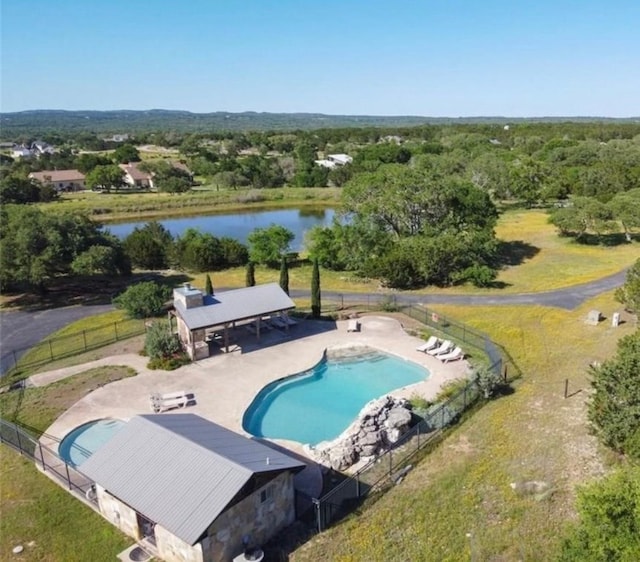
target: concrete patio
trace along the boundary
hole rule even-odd
[[[183,391],[193,394],[194,400],[189,406],[172,411],[194,413],[239,433],[247,435],[242,426],[243,414],[258,392],[266,385],[276,380],[311,368],[320,360],[327,348],[367,345],[412,361],[427,368],[432,375],[425,381],[398,389],[390,394],[403,398],[418,394],[428,399],[435,397],[443,383],[465,376],[470,368],[466,360],[443,364],[437,359],[415,349],[423,340],[409,336],[396,319],[380,316],[365,316],[360,318],[361,328],[360,332],[347,332],[347,321],[330,322],[307,320],[301,321],[287,333],[275,329],[262,334],[260,341],[248,333],[239,340],[235,352],[217,354],[204,360],[192,363],[175,371],[151,371],[146,368],[147,358],[134,354],[114,356],[74,367],[31,376],[27,384],[34,386],[42,386],[98,366],[125,365],[134,368],[139,375],[109,384],[92,392],[80,400],[62,415],[45,432],[60,439],[79,425],[101,418],[115,418],[126,420],[137,414],[151,414],[150,394]],[[279,440],[276,444],[300,455],[304,455],[301,443]],[[322,483],[315,475],[305,486],[311,496]],[[43,438],[41,442],[55,450],[57,443]]]

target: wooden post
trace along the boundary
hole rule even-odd
[[[568,395],[568,387],[569,383],[568,378],[565,379],[564,392],[564,399],[567,399]]]

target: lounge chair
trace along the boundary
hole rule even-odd
[[[287,325],[292,326],[296,325],[298,322],[292,318],[285,314],[283,314],[282,317],[282,319]]]
[[[453,351],[437,356],[438,359],[444,363],[464,358],[464,353],[460,347],[454,347]]]
[[[279,329],[284,329],[288,327],[288,324],[281,318],[277,316],[273,316],[275,317],[271,317],[269,321],[272,326]]]
[[[436,356],[444,354],[450,351],[454,347],[452,342],[449,340],[444,340],[437,348],[432,349],[425,352],[431,355]]]
[[[179,407],[181,408],[186,406],[190,400],[189,393],[182,391],[162,394],[156,393],[152,393],[150,397],[152,409],[156,414],[174,408]]]
[[[427,341],[416,348],[417,351],[426,352],[433,349],[437,348],[441,344],[441,340],[435,336],[431,336]]]
[[[360,323],[358,320],[352,319],[354,320],[349,320],[347,327],[347,332],[359,332],[360,330]]]

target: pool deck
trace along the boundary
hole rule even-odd
[[[388,394],[408,398],[416,393],[427,399],[435,397],[443,383],[466,376],[470,366],[465,359],[444,364],[437,359],[414,349],[424,340],[407,335],[398,320],[382,316],[364,316],[359,318],[360,332],[347,332],[348,321],[335,322],[302,320],[287,333],[275,329],[262,334],[259,342],[248,333],[240,339],[234,351],[223,353],[192,363],[172,372],[147,370],[147,358],[133,354],[114,356],[77,366],[35,375],[29,378],[27,385],[42,386],[98,366],[119,365],[130,366],[138,372],[137,376],[111,383],[88,394],[65,412],[46,430],[48,434],[60,439],[77,426],[100,418],[117,418],[125,421],[135,415],[152,413],[149,394],[183,391],[193,395],[194,399],[187,407],[174,409],[166,413],[194,413],[241,434],[248,435],[242,428],[243,414],[259,391],[266,385],[276,380],[308,369],[320,361],[326,348],[367,345],[412,361],[427,368],[432,374],[427,380],[395,390]],[[277,439],[275,443],[308,461],[300,443]],[[308,475],[304,488],[311,496],[320,492],[321,480],[316,476]],[[43,436],[42,443],[56,450],[57,444]]]

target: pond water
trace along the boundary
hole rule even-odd
[[[293,251],[303,250],[305,233],[315,226],[330,226],[335,214],[335,209],[281,209],[277,210],[254,211],[238,213],[207,215],[161,219],[157,219],[174,237],[182,235],[187,228],[196,228],[218,237],[230,237],[246,244],[248,235],[255,229],[268,227],[274,224],[283,226],[294,233],[295,237],[291,245]],[[119,238],[123,238],[130,234],[136,227],[143,227],[149,220],[145,221],[110,224],[105,227],[113,234]]]

